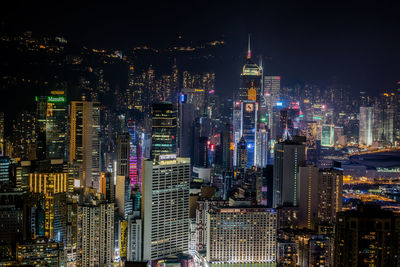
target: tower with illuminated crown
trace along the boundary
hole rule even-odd
[[[261,96],[262,70],[260,67],[251,60],[250,37],[249,35],[248,49],[246,62],[242,69],[240,89],[236,101],[234,101],[233,114],[234,139],[235,149],[234,155],[237,155],[237,145],[242,137],[243,137],[247,145],[247,167],[259,165],[259,160],[260,154],[258,150],[257,140],[259,108],[260,104]],[[237,158],[234,158],[234,165],[237,166],[238,164]]]

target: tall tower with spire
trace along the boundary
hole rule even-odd
[[[256,64],[252,60],[251,55],[250,36],[249,34],[248,44],[248,48],[246,61],[242,69],[241,78],[241,82],[239,94],[239,100],[248,100],[257,101],[259,104],[260,98],[261,89],[262,73],[261,68]]]
[[[238,155],[238,145],[241,139],[245,140],[247,148],[247,167],[256,166],[258,161],[257,158],[259,154],[257,152],[258,148],[257,143],[258,120],[261,95],[262,72],[260,67],[252,61],[250,41],[250,35],[249,35],[246,61],[242,69],[239,93],[233,107],[233,117],[234,137],[235,151],[234,155]],[[236,157],[234,160],[234,166],[240,166],[240,160]]]

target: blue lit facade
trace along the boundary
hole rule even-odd
[[[247,146],[247,167],[256,166],[257,145],[256,147],[257,133],[257,125],[258,107],[258,103],[254,101],[243,101],[241,104],[241,129],[240,127],[241,136],[245,139]]]

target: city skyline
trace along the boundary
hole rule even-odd
[[[170,2],[159,5],[140,3],[61,4],[57,6],[30,3],[19,8],[10,2],[0,25],[0,266],[103,267],[278,267],[400,266],[400,83],[397,76],[397,25],[400,29],[395,6],[385,5],[377,7],[353,4],[266,3],[214,3],[206,1],[190,5]]]

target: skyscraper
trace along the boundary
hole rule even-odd
[[[299,167],[305,164],[305,139],[296,136],[293,140],[289,140],[276,144],[274,152],[275,156],[274,161],[275,161],[274,166],[274,207],[288,205],[297,206],[299,198]]]
[[[99,139],[100,123],[100,106],[98,102],[75,101],[71,102],[70,124],[69,159],[71,162],[75,161],[83,166],[83,174],[81,178],[81,186],[87,187],[96,186],[100,177],[100,143]]]
[[[157,161],[147,160],[144,161],[143,201],[142,202],[143,234],[143,260],[159,259],[185,252],[188,252],[189,238],[189,194],[190,172],[190,159],[186,158],[178,158],[172,155],[160,155]]]
[[[157,103],[152,105],[152,148],[151,153],[153,158],[160,155],[172,154],[176,154],[177,122],[177,116],[175,106],[171,103]]]
[[[129,177],[129,166],[130,146],[130,136],[127,132],[122,134],[118,134],[117,137],[117,175],[120,176]]]
[[[271,96],[271,100],[270,103],[267,103],[267,107],[268,105],[268,104],[273,106],[277,101],[280,101],[280,93],[281,81],[281,77],[279,76],[264,76],[264,96],[268,96],[269,95]]]
[[[251,58],[250,38],[249,36],[247,56],[245,65],[243,67],[241,75],[241,82],[239,94],[239,101],[247,100],[254,101],[260,103],[261,86],[262,76],[262,69],[258,65],[253,62]]]
[[[338,212],[342,210],[343,196],[343,169],[335,167],[328,169],[320,169],[319,186],[318,217],[319,221],[327,223],[331,225],[335,223],[337,211]]]
[[[335,145],[334,142],[334,125],[330,124],[323,124],[322,127],[321,132],[322,130],[321,137],[321,146],[326,147],[332,147]]]
[[[64,91],[51,91],[51,94],[47,98],[46,123],[46,158],[52,158],[56,159],[59,158],[66,159],[66,140],[67,126],[66,122],[67,112],[67,105],[65,93]]]
[[[372,145],[373,138],[373,134],[372,130],[373,126],[373,107],[360,107],[359,124],[359,144],[361,145],[368,146]]]

